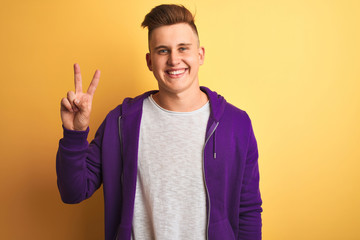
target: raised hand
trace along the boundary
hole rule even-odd
[[[63,125],[66,129],[80,131],[86,130],[89,125],[92,102],[94,94],[100,78],[100,70],[96,70],[86,93],[82,93],[82,80],[81,75],[80,68],[78,64],[74,64],[74,72],[75,92],[70,90],[67,94],[67,97],[61,100],[61,117]]]

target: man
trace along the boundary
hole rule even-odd
[[[79,66],[75,63],[75,92],[71,92],[61,101],[61,114],[65,136],[60,140],[57,161],[58,186],[62,199],[65,203],[77,203],[88,198],[103,184],[105,211],[105,239],[245,239],[250,240],[261,239],[261,200],[259,188],[258,154],[256,141],[248,114],[226,102],[223,97],[205,87],[199,87],[198,71],[204,60],[204,48],[200,47],[198,35],[192,14],[184,6],[172,5],[161,5],[156,7],[146,16],[142,26],[148,28],[149,52],[146,56],[147,66],[153,73],[158,83],[159,90],[147,92],[138,97],[125,99],[122,104],[110,112],[99,128],[93,141],[88,145],[87,138],[92,99],[99,81],[100,71],[96,71],[86,94],[82,92],[82,82]]]

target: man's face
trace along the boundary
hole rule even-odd
[[[153,73],[158,82],[159,87],[159,91],[178,94],[188,90],[199,88],[198,75],[199,66],[203,64],[204,58],[204,48],[198,46],[198,38],[197,36],[189,25],[184,23],[177,24],[159,27],[153,30],[150,37],[149,42],[150,53],[146,54],[146,58],[148,67]]]

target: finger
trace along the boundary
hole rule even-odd
[[[84,102],[79,100],[80,99],[74,99],[73,103],[76,108],[80,111],[84,108]]]
[[[92,80],[87,91],[87,93],[91,95],[92,96],[93,96],[98,85],[100,77],[100,70],[96,70],[95,72]]]
[[[74,75],[75,91],[77,93],[81,93],[82,91],[82,80],[80,68],[79,64],[75,63],[74,66]]]
[[[66,110],[70,112],[73,112],[72,106],[71,105],[68,99],[69,98],[63,98],[61,101],[61,110]]]
[[[73,111],[77,112],[79,110],[77,106],[74,103],[75,99],[76,101],[76,96],[74,92],[73,91],[69,91],[67,94],[67,98],[69,102],[70,103],[73,110]]]

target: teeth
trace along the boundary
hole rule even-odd
[[[173,71],[169,71],[167,72],[171,75],[175,75],[180,74],[186,71],[185,70],[185,69],[181,70]]]

